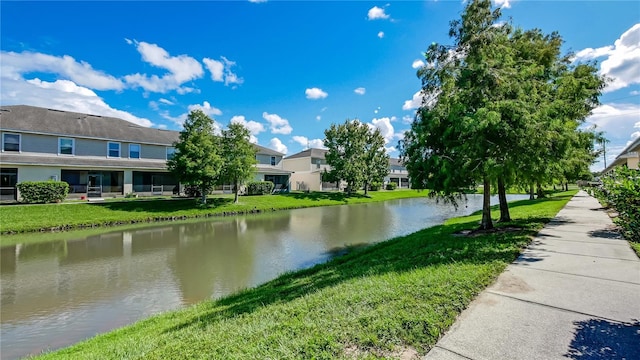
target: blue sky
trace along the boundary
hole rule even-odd
[[[2,2],[1,16],[0,101],[2,105],[23,104],[118,117],[146,126],[178,130],[190,109],[201,108],[224,127],[232,120],[246,124],[253,133],[253,141],[290,155],[309,147],[321,147],[324,130],[331,124],[357,118],[381,129],[392,157],[397,155],[396,146],[413,117],[420,100],[420,81],[415,75],[424,51],[431,42],[452,43],[447,35],[449,21],[458,18],[465,4],[461,1],[429,1],[338,2],[317,1],[75,2]],[[577,61],[598,60],[602,73],[612,79],[588,123],[597,125],[609,137],[608,154],[612,159],[636,136],[640,136],[640,3],[632,1],[550,1],[498,0],[493,3],[503,8],[503,17],[526,29],[537,27],[546,32],[558,31],[565,40],[564,50],[575,52]],[[603,168],[601,162],[592,169]]]

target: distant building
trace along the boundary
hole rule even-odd
[[[143,127],[121,119],[29,106],[0,106],[1,151],[0,156],[0,189],[2,200],[14,200],[20,198],[15,184],[26,181],[61,180],[70,185],[69,198],[120,196],[131,193],[143,196],[164,194],[169,195],[178,191],[180,185],[167,170],[166,162],[176,152],[172,144],[178,140],[179,132]],[[290,172],[283,169],[282,162],[284,154],[254,144],[257,149],[257,170],[255,180],[266,180],[274,182],[279,188],[288,187]]]
[[[284,158],[283,163],[284,169],[292,171],[291,178],[291,189],[303,191],[324,191],[341,190],[344,188],[344,184],[331,183],[322,181],[322,174],[331,170],[331,166],[327,164],[325,156],[328,151],[327,149],[310,148]],[[384,179],[384,183],[395,182],[399,188],[409,188],[408,172],[399,159],[391,158],[389,166],[389,175]]]
[[[602,172],[602,175],[612,171],[615,167],[622,166],[626,166],[630,169],[639,169],[640,155],[640,137],[637,137],[633,142],[623,149],[619,155],[615,158],[613,162],[608,165]]]

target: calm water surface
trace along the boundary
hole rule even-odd
[[[217,298],[241,289],[263,283],[284,272],[307,267],[327,260],[348,246],[379,242],[441,223],[447,218],[468,214],[481,208],[481,196],[473,196],[456,211],[452,206],[424,198],[407,199],[368,204],[301,209],[264,214],[181,223],[169,223],[126,231],[112,230],[88,237],[66,233],[65,239],[35,244],[21,244],[1,248],[1,317],[0,351],[2,359],[13,359],[51,349],[57,349],[163,311],[180,308],[207,299]],[[529,196],[511,196],[512,200]]]

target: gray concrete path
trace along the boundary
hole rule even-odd
[[[424,359],[475,359],[640,359],[640,261],[627,242],[612,230],[613,224],[596,199],[581,190],[534,239],[531,245],[499,277],[495,283],[480,294],[461,315],[445,335],[427,355]]]

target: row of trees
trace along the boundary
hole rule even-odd
[[[515,186],[541,192],[542,187],[555,179],[567,182],[589,174],[588,168],[595,158],[594,145],[596,133],[579,129],[585,118],[599,103],[598,98],[605,84],[594,63],[572,64],[570,54],[561,54],[562,39],[558,33],[546,34],[537,29],[523,31],[508,22],[500,23],[500,9],[492,10],[490,0],[473,0],[468,3],[460,19],[451,22],[449,33],[454,45],[431,44],[425,55],[427,64],[418,71],[425,100],[417,112],[415,120],[400,145],[402,157],[409,172],[413,188],[429,189],[435,194],[453,199],[457,195],[467,192],[482,184],[484,189],[482,229],[493,228],[490,211],[491,185],[497,186],[500,202],[500,221],[510,221],[505,189]]]
[[[232,184],[235,197],[234,201],[238,203],[238,191],[241,183],[253,177],[256,161],[256,149],[250,142],[250,131],[240,123],[230,123],[227,128],[222,130],[221,136],[217,136],[214,132],[214,121],[201,110],[194,110],[189,113],[175,146],[176,152],[173,158],[167,161],[168,168],[178,181],[186,185],[199,187],[202,201],[206,204],[206,195],[218,184]]]
[[[389,172],[389,156],[386,151],[384,138],[378,128],[373,129],[358,120],[347,120],[342,124],[332,124],[329,129],[325,130],[324,146],[328,148],[325,158],[332,169],[323,176],[325,181],[336,182],[343,180],[347,183],[347,192],[350,196],[354,191],[364,187],[365,196],[371,183],[382,183],[384,178]]]

